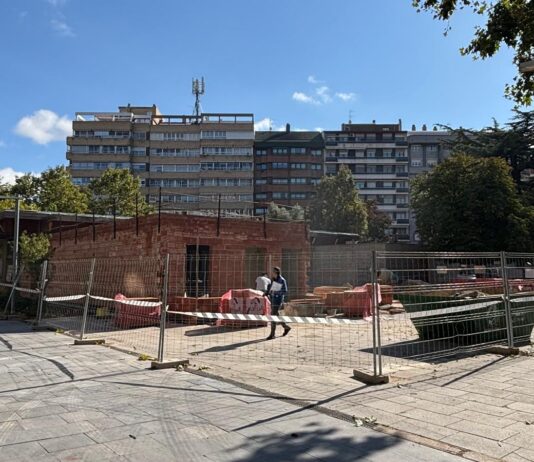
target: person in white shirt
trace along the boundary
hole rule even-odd
[[[269,278],[267,273],[264,273],[257,277],[256,282],[256,290],[261,291],[265,294],[267,294],[269,287],[271,283],[271,279]]]

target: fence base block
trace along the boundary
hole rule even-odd
[[[358,380],[366,384],[375,385],[381,384],[385,384],[389,383],[390,379],[389,375],[376,375],[370,374],[359,370],[353,369],[353,377]]]
[[[162,369],[175,368],[179,366],[185,366],[189,365],[189,360],[178,360],[174,361],[169,361],[165,362],[153,361],[151,363],[151,369]]]
[[[105,344],[105,340],[103,339],[85,339],[81,340],[79,339],[75,339],[74,341],[74,345],[100,345]]]
[[[489,353],[498,354],[496,355],[510,356],[521,355],[522,353],[521,349],[517,347],[497,346],[493,346],[488,348],[485,350]]]

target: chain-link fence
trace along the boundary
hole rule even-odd
[[[262,365],[302,365],[360,369],[379,374],[423,362],[436,361],[498,345],[515,346],[529,343],[534,322],[534,255],[494,253],[357,252],[341,247],[338,252],[298,252],[288,249],[276,254],[257,249],[211,254],[206,246],[191,245],[181,254],[133,259],[114,258],[48,262],[44,267],[44,287],[42,309],[36,314],[43,322],[84,338],[100,338],[133,351],[162,359],[187,359],[231,367],[243,363]],[[262,275],[273,276],[273,267],[279,267],[288,285],[284,298],[264,295],[262,283],[271,284],[271,292],[285,292],[280,280],[262,280]]]

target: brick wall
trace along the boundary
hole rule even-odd
[[[151,263],[157,258],[162,259],[168,252],[171,256],[170,265],[169,292],[172,296],[182,296],[187,292],[186,271],[186,246],[209,246],[209,258],[206,291],[211,296],[219,296],[231,288],[251,287],[259,272],[275,265],[280,266],[291,259],[291,269],[286,273],[292,297],[301,296],[306,292],[306,274],[309,262],[309,247],[306,226],[300,223],[267,222],[264,229],[264,223],[259,219],[221,218],[219,236],[217,236],[217,218],[186,215],[161,215],[161,232],[158,233],[158,215],[139,218],[139,234],[136,235],[135,219],[116,222],[116,235],[114,239],[112,223],[99,224],[95,226],[96,236],[94,242],[92,226],[78,230],[77,243],[74,237],[74,231],[64,231],[60,242],[58,232],[52,235],[52,261],[93,258],[91,257],[117,259],[116,267],[127,266],[133,270],[109,270],[109,285],[119,289],[123,287],[125,292],[132,284],[126,281],[143,281],[152,278],[132,273],[139,273],[144,265],[133,265],[132,261],[142,259]],[[125,293],[127,296],[142,296],[145,291],[153,295],[153,287],[144,287],[142,282],[137,282],[135,293]],[[153,280],[161,281],[156,273]]]

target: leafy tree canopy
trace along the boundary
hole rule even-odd
[[[30,265],[44,261],[48,256],[50,248],[50,242],[49,237],[45,234],[29,234],[25,231],[23,231],[19,238],[20,257],[22,262]]]
[[[424,244],[432,250],[461,251],[532,251],[533,247],[534,214],[532,208],[523,206],[509,172],[510,168],[502,158],[479,158],[462,154],[455,154],[429,172],[418,176],[412,182],[412,205],[416,214],[418,230]]]
[[[136,199],[137,197],[139,213],[148,213],[151,209],[140,192],[140,184],[138,178],[134,177],[131,172],[125,169],[106,169],[100,178],[94,179],[89,186],[89,191],[92,196],[90,206],[91,209],[100,214],[110,214],[115,211],[119,215],[130,216],[135,215],[136,205]]]
[[[272,201],[269,205],[267,212],[267,217],[271,219],[278,220],[282,220],[291,221],[289,220],[298,221],[304,219],[304,210],[300,205],[291,206],[290,208],[278,205],[273,202]]]
[[[366,201],[365,203],[366,207],[368,226],[367,238],[372,241],[379,242],[383,242],[387,240],[386,231],[391,224],[391,219],[387,214],[379,210],[376,201]]]
[[[354,180],[350,171],[346,166],[342,166],[336,176],[326,176],[321,179],[317,189],[317,194],[313,204],[310,208],[311,222],[312,228],[318,230],[353,233],[362,235],[366,235],[368,226],[366,207],[359,195]]]
[[[485,25],[475,27],[474,36],[468,45],[459,51],[464,55],[472,55],[475,59],[479,58],[484,59],[494,56],[503,44],[514,50],[514,62],[518,67],[520,63],[534,59],[534,2],[528,0],[412,0],[413,6],[419,11],[431,11],[436,19],[448,21],[456,11],[466,8],[470,8],[477,14],[485,17]],[[534,74],[522,74],[519,70],[512,84],[507,84],[505,88],[505,94],[519,105],[530,105],[534,94]]]

